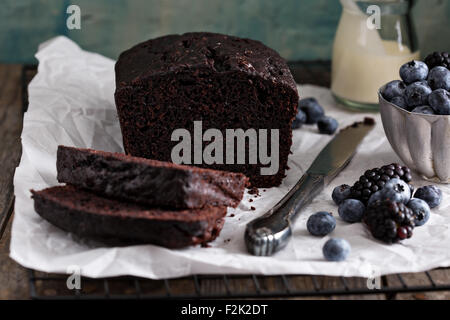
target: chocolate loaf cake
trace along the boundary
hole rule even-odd
[[[207,205],[236,207],[242,199],[248,179],[244,174],[205,169],[134,157],[123,154],[62,146],[58,146],[57,155],[57,177],[58,181],[91,190],[102,195],[152,206],[159,206],[175,208],[201,208]]]
[[[110,244],[154,244],[170,248],[181,248],[191,245],[204,244],[215,239],[219,234],[224,222],[223,218],[227,212],[227,207],[206,207],[202,209],[180,210],[173,210],[151,209],[138,205],[97,196],[92,193],[78,189],[72,186],[58,186],[39,191],[31,190],[36,212],[45,219],[56,226],[66,231],[71,232],[81,237],[104,241]]]
[[[181,35],[170,35],[143,42],[122,53],[115,66],[116,76],[115,99],[122,132],[125,151],[130,155],[166,161],[173,161],[171,151],[180,141],[172,141],[172,133],[177,129],[186,129],[194,138],[194,121],[202,121],[203,132],[211,128],[218,129],[225,139],[227,129],[242,129],[245,133],[250,128],[261,134],[267,129],[267,143],[261,148],[262,141],[259,134],[257,147],[255,151],[255,140],[246,139],[244,148],[238,149],[239,142],[229,148],[235,152],[225,161],[224,157],[208,162],[196,156],[194,148],[183,151],[183,163],[216,169],[244,173],[254,187],[269,187],[279,185],[284,177],[292,140],[291,124],[296,114],[298,99],[296,85],[286,63],[276,52],[257,41],[213,33],[188,33]],[[270,166],[261,160],[261,150],[265,150],[274,157],[273,162],[277,162],[270,174],[262,173],[261,169]],[[273,146],[278,150],[271,150],[271,137],[276,137],[275,128],[279,132],[278,144]],[[257,162],[250,161],[250,149],[254,152],[259,152]],[[200,141],[203,150],[209,145],[209,141]],[[245,154],[245,162],[239,162],[237,156]]]

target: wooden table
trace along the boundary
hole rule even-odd
[[[382,278],[382,288],[393,289],[383,294],[367,291],[367,279],[359,278],[347,278],[299,276],[281,276],[267,277],[245,276],[197,276],[178,279],[156,281],[126,277],[110,279],[83,279],[81,291],[69,291],[65,284],[66,277],[61,275],[51,275],[28,270],[9,259],[9,246],[13,213],[13,177],[14,171],[20,160],[21,150],[20,137],[22,126],[24,98],[26,99],[23,83],[27,81],[27,76],[33,75],[33,71],[25,73],[22,65],[0,65],[0,299],[27,299],[31,297],[52,297],[56,296],[69,298],[76,297],[101,298],[127,295],[135,298],[158,295],[189,295],[193,297],[216,296],[220,297],[232,292],[242,297],[250,297],[261,294],[265,297],[311,298],[334,299],[450,299],[450,269],[433,270],[427,273],[395,275]],[[329,64],[325,63],[291,64],[295,78],[300,82],[317,83],[325,86],[329,85]],[[434,285],[434,291],[427,291]],[[411,291],[423,291],[426,288],[426,292],[408,292]],[[298,291],[298,296],[291,296]]]

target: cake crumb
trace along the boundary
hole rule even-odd
[[[374,121],[376,120],[370,117],[365,117],[364,120],[364,124],[369,125],[375,125],[376,122]]]
[[[255,187],[251,187],[253,188],[249,189],[248,193],[252,195],[258,196],[260,195],[259,193],[259,189]]]
[[[232,240],[230,239],[226,239],[225,238],[224,243],[228,243]]]
[[[230,214],[230,217],[234,217],[236,215],[234,214]]]
[[[253,199],[249,199],[249,202],[253,202]]]
[[[252,206],[251,205],[251,210],[256,210],[256,208]]]

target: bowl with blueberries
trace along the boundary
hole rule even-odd
[[[450,58],[447,52],[434,52],[426,57],[423,61],[410,61],[401,66],[399,73],[401,80],[393,80],[381,87],[379,91],[379,104],[382,121],[385,133],[393,149],[406,165],[414,169],[425,179],[443,183],[450,183],[450,69]]]

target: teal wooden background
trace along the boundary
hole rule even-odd
[[[86,49],[116,58],[120,52],[134,44],[153,37],[171,33],[182,33],[188,31],[213,31],[248,37],[260,40],[277,50],[286,58],[291,60],[306,59],[330,59],[333,38],[340,15],[341,8],[338,0],[127,0],[1,0],[0,5],[0,62],[35,62],[34,57],[38,44],[54,36],[61,34],[69,36]],[[450,50],[450,0],[418,0],[414,8],[413,15],[422,52],[426,53],[433,50]],[[66,7],[71,4],[78,4],[82,10],[81,30],[66,30]]]

